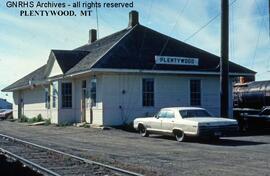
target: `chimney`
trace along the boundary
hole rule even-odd
[[[97,30],[95,29],[90,29],[89,32],[89,39],[88,43],[90,44],[97,40]]]
[[[129,22],[128,27],[133,27],[138,24],[139,24],[139,13],[137,11],[133,10],[134,11],[130,11],[129,14]]]

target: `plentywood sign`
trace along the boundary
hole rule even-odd
[[[199,59],[197,58],[180,57],[166,56],[155,56],[155,62],[156,64],[160,64],[177,65],[181,65],[198,66],[199,64]]]

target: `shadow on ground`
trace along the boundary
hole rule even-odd
[[[258,145],[267,144],[269,143],[261,142],[251,141],[235,139],[231,138],[232,139],[222,138],[221,138],[218,140],[205,139],[199,138],[189,138],[185,141],[188,143],[195,143],[204,144],[220,146],[245,146]],[[156,138],[161,139],[174,141],[176,142],[175,138],[172,136],[166,136],[154,135],[149,137],[154,138]]]
[[[270,129],[264,130],[256,129],[252,129],[254,130],[250,130],[245,132],[239,132],[238,136],[265,136],[269,135],[270,137]]]
[[[206,144],[221,146],[247,146],[258,145],[267,144],[269,143],[262,142],[250,141],[244,140],[228,139],[224,139],[220,138],[222,139],[214,141],[210,141]]]

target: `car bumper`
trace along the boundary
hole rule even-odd
[[[209,126],[199,127],[198,134],[198,136],[203,137],[215,136],[217,137],[228,136],[232,136],[237,134],[238,130],[238,125],[228,125],[226,126]]]

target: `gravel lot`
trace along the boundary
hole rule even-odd
[[[128,132],[116,129],[104,130],[90,128],[68,127],[57,127],[53,125],[47,126],[30,126],[21,123],[4,121],[0,121],[0,133],[9,135],[23,139],[32,142],[50,147],[84,157],[134,171],[147,175],[228,175],[232,176],[249,175],[270,175],[270,135],[241,136],[237,137],[223,138],[219,141],[215,142],[211,142],[197,140],[181,143],[176,142],[174,138],[155,135],[145,138],[136,133]]]

